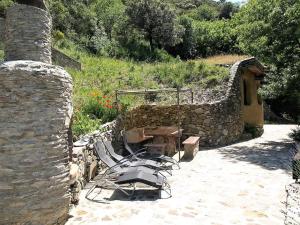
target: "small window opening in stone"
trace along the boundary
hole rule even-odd
[[[249,88],[247,83],[246,80],[243,80],[243,84],[244,96],[244,105],[251,105],[251,101],[250,88]]]

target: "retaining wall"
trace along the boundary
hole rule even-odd
[[[52,59],[53,63],[63,67],[69,67],[77,70],[81,70],[82,68],[82,67],[81,63],[70,57],[65,54],[54,48],[52,48]]]

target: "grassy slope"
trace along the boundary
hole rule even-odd
[[[162,63],[139,63],[135,62],[95,56],[73,50],[60,49],[69,55],[80,60],[83,65],[83,71],[78,71],[71,69],[67,69],[74,79],[74,100],[75,116],[73,130],[76,136],[77,135],[91,131],[98,128],[99,124],[107,121],[106,116],[96,116],[94,112],[100,109],[90,110],[96,107],[97,102],[92,100],[94,92],[99,95],[114,96],[116,89],[136,89],[174,87],[178,85],[186,87],[215,87],[223,83],[227,78],[229,74],[228,69],[204,63],[203,60],[196,60],[184,62],[174,59],[174,62]],[[129,105],[140,104],[136,98],[129,98],[125,99]]]
[[[100,124],[105,122],[111,118],[110,112],[105,111],[104,114],[110,114],[102,116],[96,115],[90,109],[95,107],[95,100],[91,106],[92,97],[91,93],[97,93],[100,95],[114,96],[116,89],[136,89],[174,87],[178,85],[183,87],[202,88],[210,87],[211,88],[218,87],[228,78],[229,72],[227,68],[218,67],[213,65],[215,63],[228,63],[245,58],[245,56],[219,56],[202,60],[193,60],[184,62],[174,59],[174,62],[162,63],[137,63],[137,62],[94,56],[81,52],[75,50],[61,49],[62,51],[75,58],[80,59],[83,65],[83,71],[78,71],[68,68],[68,72],[72,75],[74,83],[74,108],[75,113],[73,129],[75,136],[80,134],[92,131],[98,128]],[[129,98],[125,99],[130,106],[136,104],[137,100],[133,98]],[[0,58],[3,57],[3,52],[0,51]]]
[[[205,87],[210,86],[212,80],[215,86],[221,84],[228,76],[228,69],[215,66],[211,64],[207,64],[202,60],[196,60],[184,62],[174,60],[174,62],[162,63],[141,63],[102,57],[96,57],[80,52],[72,51],[64,49],[63,51],[75,58],[79,58],[83,65],[83,71],[79,71],[68,69],[74,80],[75,87],[74,91],[75,105],[84,104],[84,98],[88,97],[90,92],[99,91],[103,94],[108,95],[113,95],[117,89],[141,89],[148,88],[171,87],[181,86],[198,87],[198,86]]]

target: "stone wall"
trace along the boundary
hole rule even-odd
[[[5,31],[5,19],[0,17],[0,42],[3,42],[4,41]]]
[[[6,16],[6,27],[5,50],[5,57],[6,61],[17,60],[29,60],[38,61],[51,64],[51,18],[48,12],[42,9],[31,6],[25,5],[21,5],[17,4],[7,9]]]
[[[179,110],[177,105],[166,106],[150,105],[143,105],[134,109],[126,114],[124,122],[126,130],[136,127],[155,126],[177,126],[178,122],[178,113],[181,128],[183,128],[184,137],[192,135],[200,137],[200,145],[205,146],[209,146],[226,145],[234,142],[240,139],[244,129],[244,124],[242,112],[241,85],[241,76],[245,69],[258,63],[255,58],[251,58],[234,64],[230,72],[230,79],[228,83],[227,91],[222,100],[214,101],[202,104],[192,104],[180,105]]]
[[[27,61],[13,61],[0,64],[0,122],[1,126],[0,133],[0,150],[1,154],[0,161],[0,224],[61,224],[67,217],[69,208],[68,179],[69,171],[68,167],[69,153],[67,138],[72,110],[72,80],[69,74],[59,67],[39,62]]]
[[[296,183],[288,185],[286,187],[287,196],[286,209],[285,225],[299,225],[300,223],[300,185],[299,183]]]
[[[63,67],[69,67],[77,70],[81,70],[82,68],[82,67],[81,63],[70,57],[65,54],[54,48],[52,48],[52,61],[56,64]]]

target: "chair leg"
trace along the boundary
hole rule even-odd
[[[165,191],[163,192],[167,193],[168,196],[167,199],[172,197],[171,188],[170,184],[165,181],[164,182],[162,186],[159,190],[160,190],[160,199],[161,197],[161,191]]]

